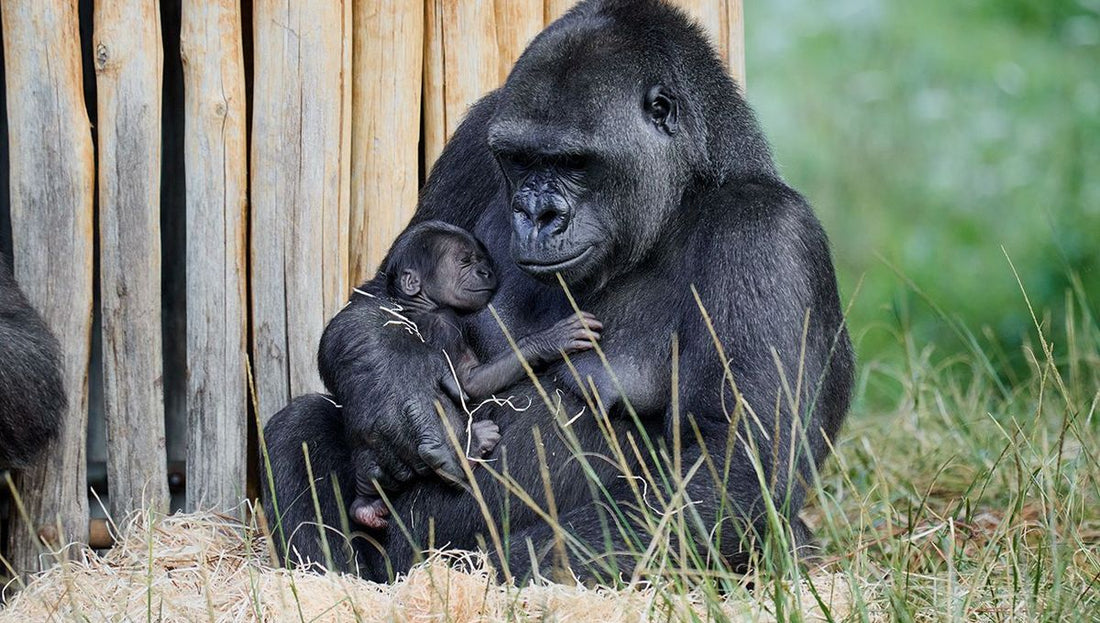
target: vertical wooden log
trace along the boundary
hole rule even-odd
[[[97,85],[99,172],[100,280],[103,326],[103,375],[108,448],[108,476],[111,512],[116,519],[142,506],[167,512],[168,499],[164,429],[163,372],[161,309],[160,205],[162,48],[158,4],[156,0],[96,0],[95,7],[94,57]]]
[[[406,0],[356,0],[354,4],[354,29],[352,166],[351,243],[351,282],[357,284],[372,275],[393,240],[405,226],[415,209],[418,193],[418,142],[420,130],[421,83],[420,75],[424,45],[424,7]]]
[[[338,185],[339,191],[338,210],[326,213],[325,240],[337,246],[333,264],[338,272],[339,279],[329,279],[325,281],[325,311],[326,321],[337,313],[345,305],[350,289],[350,229],[352,142],[353,88],[354,75],[352,66],[354,50],[353,0],[339,0],[342,12],[340,26],[341,64],[339,78],[340,106],[339,111],[340,132]],[[315,370],[317,344],[313,349],[311,361]]]
[[[499,54],[499,80],[501,84],[505,81],[513,65],[529,43],[544,28],[544,0],[495,0],[495,16]]]
[[[181,45],[185,85],[185,142],[187,221],[187,349],[189,366],[188,385],[187,508],[228,510],[245,498],[247,463],[247,284],[246,280],[247,178],[246,106],[241,13],[238,0],[184,0],[182,4]]]
[[[422,115],[421,147],[423,160],[421,169],[426,176],[441,152],[447,138],[444,98],[443,20],[443,0],[425,0],[425,26],[423,58]]]
[[[425,167],[430,167],[441,150],[443,143],[455,130],[470,106],[500,84],[500,67],[494,4],[489,0],[481,0],[461,2],[429,0],[427,16],[426,58],[424,98],[431,100],[425,102]]]
[[[33,528],[56,543],[87,538],[88,523],[85,447],[87,419],[87,388],[92,316],[94,167],[91,131],[83,96],[77,0],[42,3],[37,0],[6,0],[2,6],[10,161],[10,201],[15,276],[31,303],[38,309],[62,345],[68,407],[59,437],[51,443],[38,464],[15,478]],[[22,517],[13,512],[9,559],[18,571],[33,572],[49,562],[29,538]]]
[[[347,299],[347,179],[340,176],[347,165],[345,106],[350,72],[345,72],[347,38],[351,36],[344,3],[340,0],[289,3],[278,0],[256,0],[254,7],[254,72],[251,195],[251,238],[253,361],[259,413],[265,421],[296,395],[321,388],[316,369],[316,351],[325,323]]]
[[[747,79],[745,61],[744,26],[743,0],[727,0],[726,45],[727,59],[732,77],[737,81],[742,93],[745,93]]]

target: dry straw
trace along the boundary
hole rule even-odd
[[[774,621],[768,601],[754,599],[749,592],[739,591],[716,604],[695,593],[672,595],[647,586],[618,590],[571,585],[542,584],[519,588],[495,582],[482,554],[456,552],[436,553],[394,584],[379,584],[340,574],[323,574],[274,568],[269,561],[265,544],[255,531],[230,518],[214,514],[177,514],[166,518],[137,512],[122,527],[115,547],[102,555],[70,545],[69,560],[36,576],[0,610],[0,621],[139,621],[485,621],[530,620],[628,622],[651,620],[713,620],[718,612],[736,620]],[[853,591],[844,576],[820,573],[810,579],[835,620],[849,615]],[[821,608],[806,586],[800,586],[798,597],[808,620],[825,620]]]

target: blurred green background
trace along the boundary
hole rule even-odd
[[[969,348],[950,324],[964,324],[1007,377],[1025,364],[1020,346],[1035,329],[1005,253],[1011,258],[1037,311],[1060,321],[1075,275],[1094,319],[1100,302],[1100,0],[834,0],[769,0],[746,3],[747,93],[767,133],[785,178],[812,201],[830,236],[845,305],[851,302],[850,327],[862,363],[904,357],[898,329],[910,329],[915,349],[933,348],[932,357],[946,358]]]

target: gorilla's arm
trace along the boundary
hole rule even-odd
[[[59,344],[36,312],[32,309],[12,278],[6,259],[0,255],[0,469],[25,467],[38,451],[57,433],[66,404],[66,400],[61,371],[61,354]]]
[[[560,360],[563,352],[569,354],[591,349],[594,343],[599,340],[603,326],[592,314],[583,311],[580,317],[572,315],[545,329],[517,340],[518,357],[510,348],[499,353],[486,363],[478,362],[473,352],[469,350],[455,370],[462,388],[466,394],[476,399],[482,399],[508,388],[527,376],[522,361],[535,368]],[[453,398],[460,399],[452,377],[444,378],[444,386]]]

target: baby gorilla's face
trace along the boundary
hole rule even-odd
[[[427,291],[428,296],[438,304],[450,307],[456,311],[463,313],[474,312],[484,308],[490,301],[498,285],[496,276],[486,250],[480,244],[456,239],[451,239],[442,245],[439,258],[433,278],[429,280]]]

